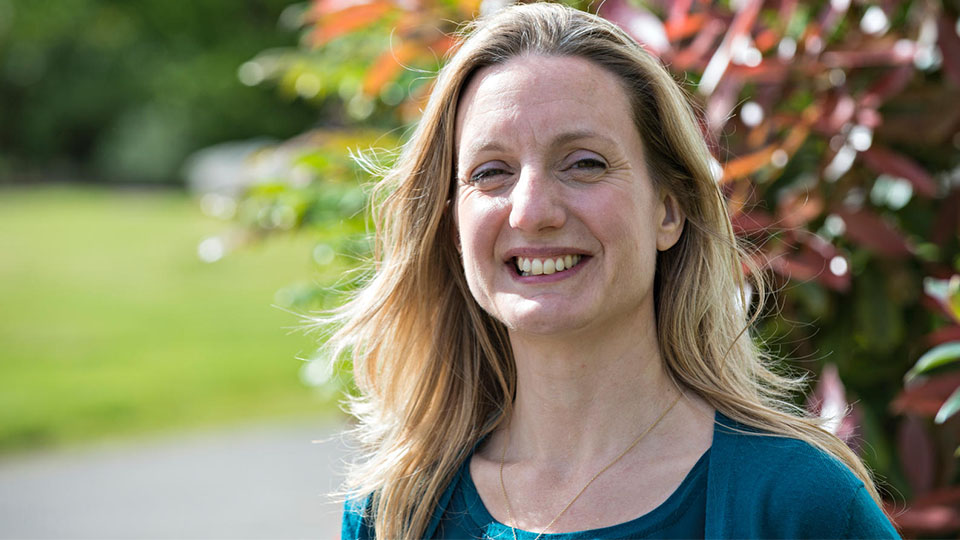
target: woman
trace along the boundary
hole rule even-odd
[[[417,131],[379,188],[376,263],[372,279],[335,317],[340,326],[329,342],[336,354],[349,353],[362,396],[352,403],[368,453],[348,478],[352,496],[344,516],[343,538],[800,537],[897,536],[881,511],[869,472],[842,442],[797,414],[787,400],[800,383],[771,372],[747,335],[740,256],[697,122],[682,92],[660,64],[611,23],[559,5],[536,4],[509,8],[479,24],[442,71]]]

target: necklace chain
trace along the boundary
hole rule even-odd
[[[665,417],[680,400],[681,394],[671,403],[649,427],[645,430],[621,453],[592,477],[565,506],[537,535],[533,540],[538,540],[579,498],[592,483],[633,449]],[[509,430],[507,430],[507,437],[501,453],[499,468],[499,476],[501,492],[507,508],[508,517],[511,523],[510,527],[513,534],[513,539],[517,540],[516,529],[514,525],[516,521],[514,517],[510,501],[507,494],[503,478],[503,472],[506,450],[509,445]]]

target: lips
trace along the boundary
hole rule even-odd
[[[514,263],[518,273],[522,276],[549,275],[572,268],[581,262],[582,258],[581,254],[567,254],[554,257],[541,258],[527,257],[514,257]]]

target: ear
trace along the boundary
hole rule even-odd
[[[679,239],[685,223],[685,217],[680,209],[679,204],[674,196],[667,192],[663,192],[659,207],[658,215],[660,219],[658,226],[657,237],[657,249],[664,252],[674,246]]]

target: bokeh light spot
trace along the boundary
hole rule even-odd
[[[882,8],[875,6],[871,6],[865,11],[860,23],[861,30],[865,33],[873,35],[879,35],[885,33],[889,27],[889,21]]]
[[[837,276],[842,276],[846,274],[849,267],[848,263],[844,257],[837,255],[831,259],[829,264],[829,268],[832,273]]]
[[[226,249],[224,243],[220,237],[210,237],[200,242],[197,248],[197,255],[203,262],[212,263],[222,259],[226,253]]]
[[[747,101],[741,108],[741,118],[744,124],[751,127],[755,127],[761,123],[764,117],[764,112],[762,107],[754,101]]]

